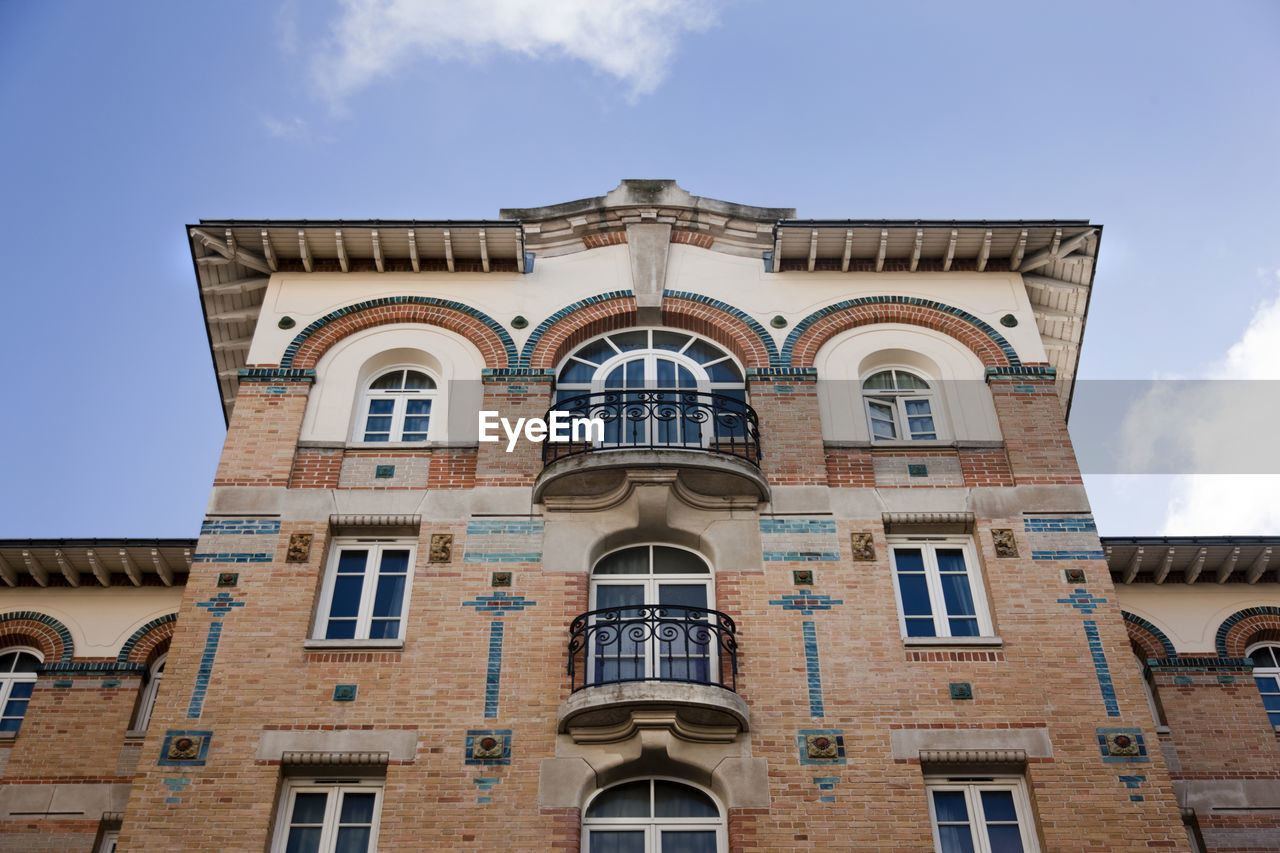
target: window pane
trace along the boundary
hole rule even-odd
[[[700,830],[698,831],[662,831],[661,836],[661,853],[716,853],[716,832],[711,830]]]
[[[590,382],[598,365],[589,364],[575,359],[568,362],[561,371],[559,381],[563,383],[585,383]]]
[[[931,616],[932,610],[926,580],[924,574],[899,574],[898,579],[902,605],[904,616]]]
[[[395,401],[392,399],[376,399],[370,400],[369,409],[368,413],[371,415],[391,415],[394,410]]]
[[[732,360],[724,360],[708,367],[707,370],[711,382],[739,382],[743,381],[741,372],[737,366]]]
[[[406,413],[409,415],[427,415],[431,413],[432,399],[411,399],[406,401]]]
[[[372,615],[376,617],[398,617],[402,609],[404,588],[406,579],[404,575],[382,575],[378,580]]]
[[[1280,695],[1269,694],[1262,697],[1264,706],[1269,712],[1274,711],[1280,711]]]
[[[338,830],[334,853],[367,853],[372,829],[365,827],[343,827]]]
[[[16,657],[16,661],[12,669],[13,672],[22,673],[37,673],[40,665],[39,659],[33,655],[25,652],[19,652]]]
[[[906,412],[908,416],[919,417],[928,417],[931,413],[930,404],[928,400],[913,399],[904,401]]]
[[[625,384],[625,373],[623,365],[619,365],[610,371],[605,378],[604,387],[607,389],[616,389],[623,388]]]
[[[672,388],[676,387],[676,365],[672,362],[665,359],[658,359],[656,366],[656,378],[657,386],[661,388]]]
[[[933,791],[933,797],[935,813],[940,823],[961,822],[967,822],[969,818],[964,793],[960,791]]]
[[[427,374],[417,371],[409,370],[404,385],[405,389],[434,389],[437,385]]]
[[[372,822],[376,794],[372,792],[347,792],[343,798],[339,820],[340,824],[368,824]]]
[[[10,699],[27,699],[31,697],[35,683],[33,680],[14,683],[10,695]]]
[[[969,827],[965,826],[939,826],[939,835],[942,853],[973,853],[974,848]]]
[[[383,573],[404,573],[408,571],[409,551],[406,549],[389,549],[382,552],[380,564],[380,571]]]
[[[953,618],[949,620],[949,632],[951,636],[979,636],[979,628],[976,618]]]
[[[363,578],[355,575],[338,575],[335,580],[332,600],[329,613],[330,619],[336,619],[355,618],[358,613],[363,587]]]
[[[397,617],[396,619],[375,619],[371,620],[369,637],[372,639],[399,639],[399,627],[400,621]]]
[[[328,623],[325,635],[325,639],[351,639],[355,637],[355,633],[356,623],[354,619],[342,620],[337,620],[331,619]]]
[[[631,605],[644,604],[644,587],[639,585],[623,584],[608,584],[596,586],[596,609],[624,607]]]
[[[0,673],[11,672],[18,657],[18,652],[8,652],[0,655]]]
[[[661,546],[654,546],[654,572],[660,574],[708,574],[709,570],[705,562],[696,555],[691,552],[679,549]]]
[[[898,390],[927,390],[930,386],[925,380],[913,374],[903,371],[894,371],[897,383]]]
[[[639,574],[649,574],[649,549],[645,547],[625,549],[606,556],[596,566],[594,573],[598,575]]]
[[[697,382],[692,372],[687,368],[683,366],[678,366],[677,375],[677,386],[682,389],[696,389]]]
[[[592,803],[587,812],[587,818],[636,817],[648,818],[650,814],[650,782],[646,780],[628,783],[614,787],[600,794]]]
[[[970,585],[967,575],[961,574],[942,574],[940,578],[943,592],[946,611],[949,616],[972,616],[976,613]]]
[[[699,608],[705,609],[707,605],[707,590],[705,586],[700,584],[662,584],[659,586],[658,603],[660,604]]]
[[[573,354],[574,358],[589,362],[598,365],[617,353],[607,340],[603,338],[584,346]]]
[[[645,836],[643,831],[608,831],[590,830],[589,853],[645,853]]]
[[[895,569],[899,572],[924,572],[923,552],[917,548],[894,548],[892,552]]]
[[[1273,677],[1255,677],[1255,681],[1260,691],[1264,693],[1273,693],[1280,692],[1280,680]]]
[[[984,817],[987,823],[1000,822],[1017,822],[1017,815],[1012,791],[982,791],[981,795]]]
[[[690,339],[690,335],[664,330],[654,330],[652,345],[654,349],[658,349],[672,351],[679,351]]]
[[[706,341],[695,339],[683,353],[700,364],[703,364],[723,358],[727,353],[721,348]]]
[[[1280,666],[1277,662],[1274,647],[1267,646],[1263,646],[1252,651],[1249,656],[1253,660],[1255,667],[1273,667]],[[0,672],[4,668],[0,666]]]
[[[648,336],[648,331],[644,330],[639,330],[615,334],[610,336],[610,340],[622,352],[640,349],[645,349],[649,347]]]
[[[881,371],[865,379],[862,386],[864,390],[892,390],[894,387],[892,371]]]
[[[6,732],[19,730],[22,722],[21,718],[5,716],[3,719],[0,719],[0,731]]]
[[[300,792],[295,796],[294,806],[291,817],[291,824],[321,824],[324,818],[328,794],[321,792]]]
[[[1016,825],[987,826],[987,831],[992,853],[1022,853],[1023,849],[1019,829]]]
[[[390,390],[402,387],[404,371],[396,370],[383,375],[371,383],[370,388],[380,390]]]
[[[719,812],[714,802],[704,793],[688,786],[673,782],[658,780],[654,782],[654,816],[664,818],[719,818]]]
[[[24,717],[27,709],[28,703],[27,699],[12,699],[7,702],[3,712],[4,718],[13,718],[20,719]]]
[[[290,829],[285,853],[318,853],[322,829],[318,827],[295,827]]]

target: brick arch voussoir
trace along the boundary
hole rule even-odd
[[[844,331],[869,325],[893,323],[920,326],[949,336],[961,342],[977,356],[986,367],[1003,368],[1018,367],[1020,363],[1009,344],[994,330],[981,321],[948,306],[935,307],[921,304],[906,304],[887,301],[845,307],[821,309],[798,323],[784,348],[783,356],[795,368],[812,368],[818,352],[827,341]]]
[[[167,614],[141,626],[127,639],[117,656],[117,662],[141,663],[149,666],[159,655],[167,651],[175,629],[177,614]]]
[[[69,631],[60,621],[41,613],[30,611],[13,611],[0,614],[0,649],[10,646],[26,645],[39,649],[46,663],[71,661],[74,655],[74,644]]]
[[[1141,650],[1143,658],[1171,658],[1176,656],[1176,651],[1171,641],[1163,631],[1147,620],[1127,612],[1122,611],[1125,627],[1131,644]]]
[[[567,306],[544,320],[527,341],[522,359],[523,365],[533,369],[551,370],[570,352],[583,342],[604,333],[634,327],[636,323],[636,303],[632,295],[618,295],[606,298],[587,300]]]
[[[296,337],[281,360],[281,367],[300,369],[314,368],[324,353],[341,340],[359,332],[388,324],[417,323],[434,326],[459,334],[477,347],[487,368],[504,368],[512,366],[515,359],[515,349],[509,335],[488,315],[474,316],[458,307],[427,302],[392,301],[389,303],[343,309],[311,324]]]
[[[1243,658],[1249,646],[1259,642],[1280,642],[1280,607],[1262,606],[1243,610],[1233,614],[1224,621],[1217,632],[1216,643],[1217,652],[1220,656],[1234,658]]]

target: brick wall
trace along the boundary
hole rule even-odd
[[[276,385],[244,383],[240,386],[214,482],[215,486],[249,486],[288,485],[302,422],[310,387],[302,383]]]
[[[1029,377],[1019,381],[999,380],[990,382],[989,386],[1005,443],[1010,472],[1015,482],[1021,484],[1070,484],[1082,482],[1074,452],[1062,412],[1060,399],[1052,380]]]

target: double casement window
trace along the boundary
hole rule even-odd
[[[18,647],[7,649],[0,653],[0,732],[17,732],[20,728],[36,683],[41,657],[35,649]]]
[[[316,639],[390,640],[403,639],[415,550],[411,543],[396,541],[359,540],[335,543],[326,573],[316,624]]]
[[[153,712],[164,671],[167,654],[159,657],[151,666],[148,673],[148,680],[140,695],[134,722],[131,729],[135,731],[145,731],[148,727]]]
[[[935,417],[935,404],[934,393],[928,381],[913,373],[902,369],[879,370],[862,381],[862,394],[871,436],[874,441],[915,440],[934,440],[940,437]]]
[[[937,778],[925,780],[936,851],[940,853],[1033,853],[1039,849],[1031,821],[1030,808],[1022,780],[1017,778]]]
[[[382,781],[350,780],[303,780],[289,782],[282,796],[272,853],[365,853],[376,850],[382,794]]]
[[[971,539],[966,538],[922,538],[909,537],[889,543],[902,635],[906,637],[966,637],[991,636],[993,632]]]
[[[398,367],[377,375],[369,384],[364,392],[354,440],[366,442],[425,442],[429,438],[432,409],[437,393],[437,381],[420,369]]]

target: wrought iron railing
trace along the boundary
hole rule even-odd
[[[668,681],[716,685],[736,692],[737,658],[736,627],[731,617],[714,610],[676,605],[637,605],[590,611],[575,618],[570,627],[568,671],[573,691],[598,685],[643,681]]]
[[[571,441],[543,441],[543,464],[549,464],[561,458],[594,451],[624,448],[681,448],[701,450],[739,457],[758,465],[761,457],[758,418],[753,408],[738,397],[709,392],[668,390],[621,390],[572,396],[558,401],[547,414],[549,421],[553,412],[565,412],[570,420],[599,421],[604,430],[570,432]]]

